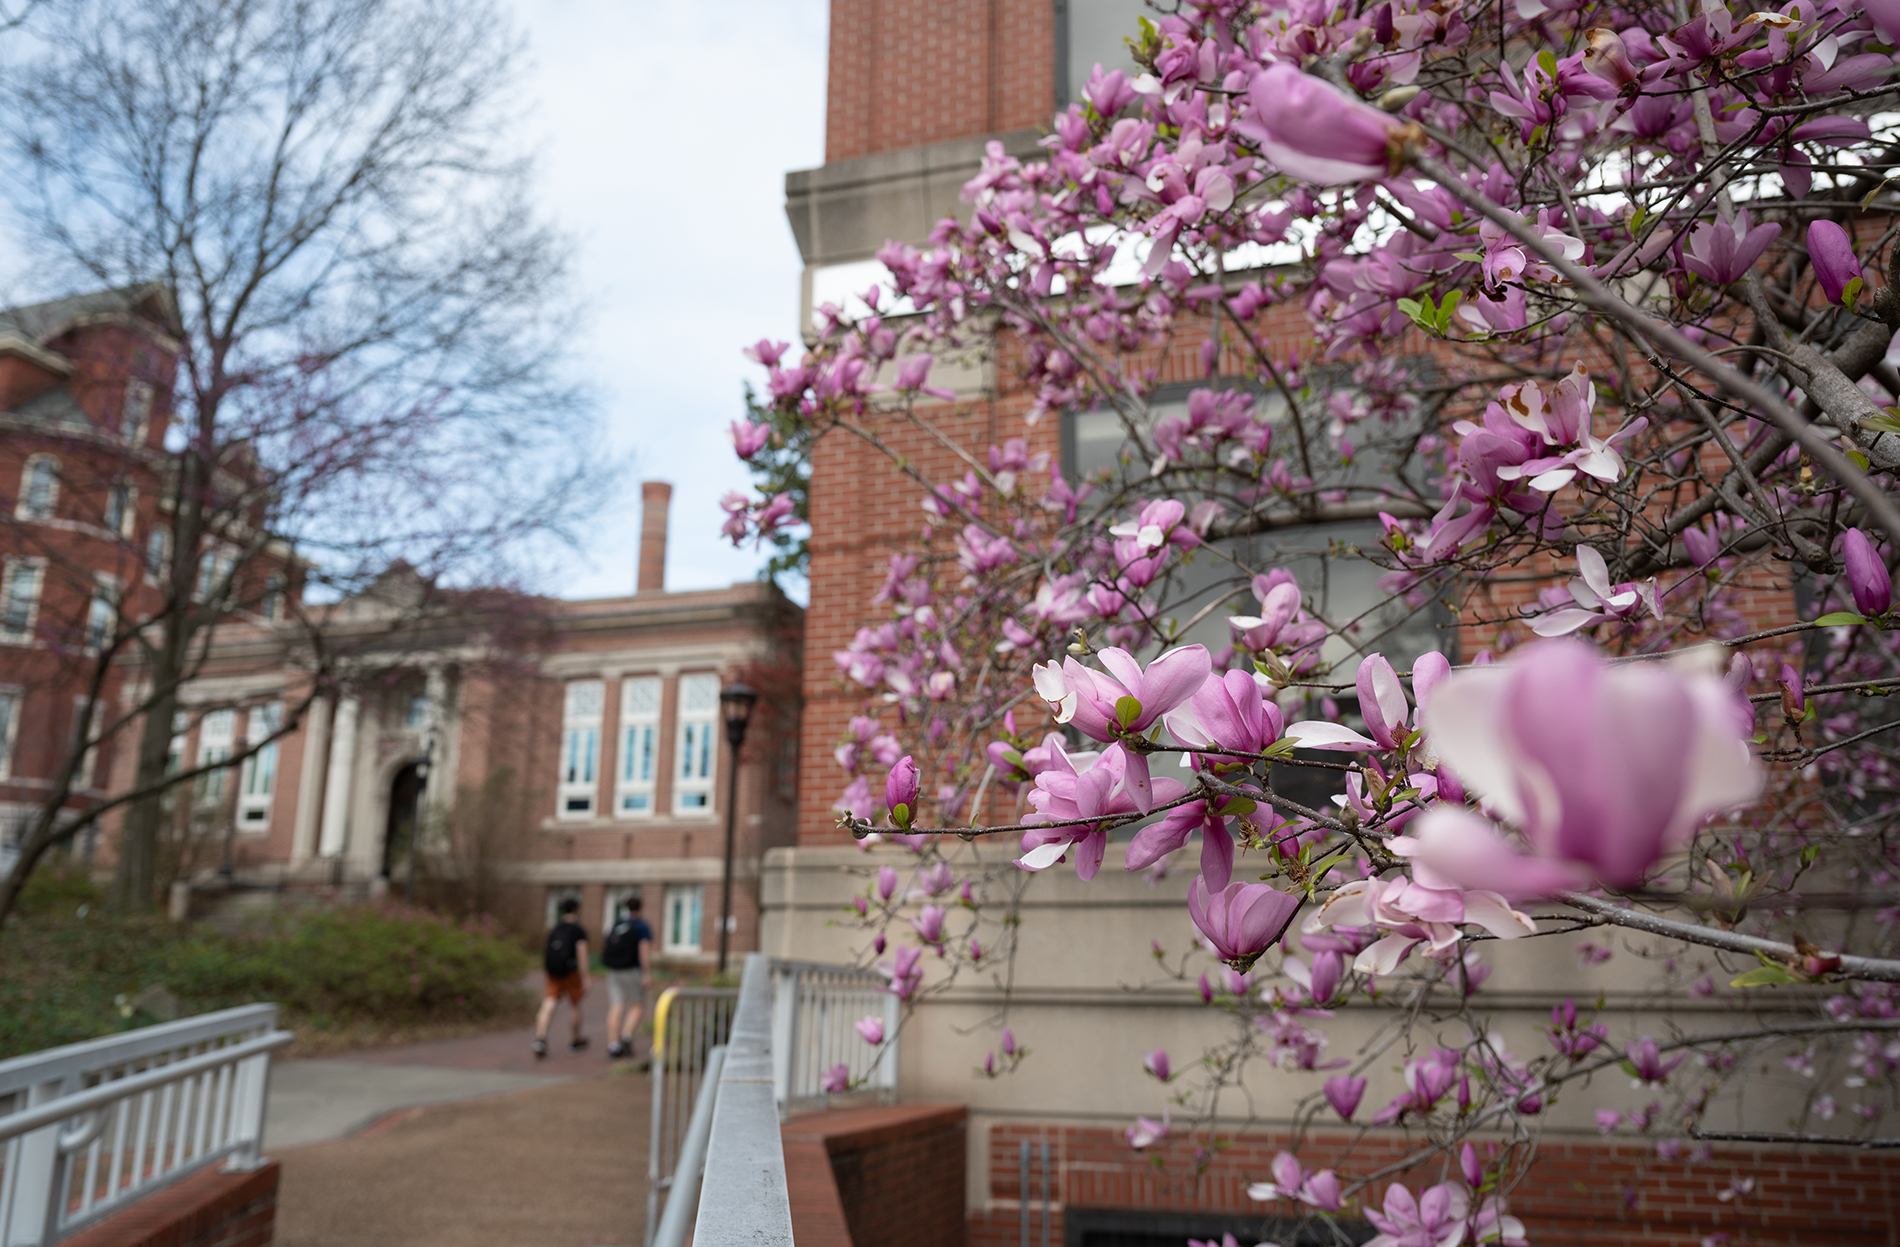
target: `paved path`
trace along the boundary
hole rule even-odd
[[[273,1068],[265,1147],[284,1166],[275,1233],[279,1247],[511,1247],[531,1243],[562,1247],[632,1247],[643,1235],[650,1082],[625,1063],[605,1058],[605,991],[591,992],[583,1014],[592,1046],[579,1054],[568,1051],[566,1005],[556,1019],[547,1059],[531,1055],[532,1027],[469,1038],[276,1064]]]

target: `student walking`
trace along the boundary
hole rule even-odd
[[[589,958],[586,932],[575,919],[579,909],[579,901],[569,897],[559,904],[557,924],[549,931],[544,951],[545,993],[538,1012],[533,1052],[538,1059],[547,1055],[547,1034],[558,1003],[564,997],[571,1002],[572,1022],[571,1050],[578,1051],[587,1047],[589,1041],[583,1034],[582,1002],[589,987]]]
[[[610,1058],[632,1056],[634,1035],[644,1015],[647,991],[651,987],[652,930],[640,916],[641,900],[636,897],[622,901],[618,919],[603,939],[603,963],[607,970],[609,996],[608,1027],[610,1045],[607,1051]]]

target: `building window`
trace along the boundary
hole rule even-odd
[[[280,575],[272,574],[266,577],[264,593],[260,608],[260,613],[263,619],[270,622],[278,621],[284,615],[285,601],[285,579]]]
[[[44,573],[44,564],[36,560],[12,560],[6,566],[4,586],[0,586],[0,640],[16,644],[29,643],[32,637]]]
[[[420,730],[426,727],[429,721],[429,700],[426,692],[411,694],[407,700],[404,715],[404,727],[411,730]]]
[[[550,929],[559,922],[559,906],[570,898],[578,903],[582,900],[582,888],[571,886],[549,888],[546,898],[546,926]]]
[[[118,595],[116,583],[102,574],[99,583],[95,586],[89,603],[86,623],[85,648],[95,651],[101,650],[114,638],[117,622],[116,604]]]
[[[559,818],[584,819],[594,815],[597,789],[597,770],[604,686],[601,680],[572,681],[566,686],[558,807]]]
[[[200,602],[216,600],[222,601],[230,593],[232,576],[236,562],[236,551],[222,543],[210,543],[201,557],[193,599]]]
[[[144,441],[148,426],[154,391],[150,383],[132,378],[126,385],[121,420],[121,431],[128,440],[135,443]]]
[[[24,692],[18,688],[0,688],[0,779],[11,776],[14,745]]]
[[[650,817],[654,810],[661,695],[661,680],[656,677],[639,677],[623,680],[621,699],[622,734],[616,810],[622,817]]]
[[[169,574],[171,539],[170,529],[156,525],[148,535],[145,561],[148,578],[154,582],[163,581]]]
[[[21,489],[16,511],[17,518],[30,521],[45,521],[53,517],[58,495],[58,461],[51,456],[37,455],[28,459],[23,469]]]
[[[605,933],[618,921],[620,905],[624,900],[642,900],[642,887],[636,883],[631,885],[614,885],[604,888],[603,905],[603,916],[601,927],[603,945],[605,940]]]
[[[260,745],[279,730],[282,724],[282,705],[278,701],[252,708],[247,717],[246,745],[259,746],[244,762],[241,774],[237,817],[240,828],[262,830],[268,827],[278,759],[278,744],[274,741]]]
[[[231,757],[235,735],[235,711],[227,708],[208,711],[200,721],[197,766],[202,767],[213,765]],[[221,802],[225,794],[226,768],[219,767],[201,776],[198,781],[198,796],[201,804],[214,806]]]
[[[670,954],[697,954],[701,947],[703,888],[697,884],[669,886],[667,890],[664,929],[664,951]]]
[[[679,682],[678,768],[674,794],[674,806],[677,813],[711,812],[711,798],[718,757],[717,735],[719,727],[719,678],[711,673],[682,676]]]
[[[134,489],[129,483],[117,482],[109,487],[104,519],[106,529],[115,535],[125,537],[131,535],[134,515]]]

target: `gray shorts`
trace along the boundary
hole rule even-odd
[[[632,1005],[641,1006],[645,1004],[645,989],[642,976],[644,972],[639,968],[609,969],[607,975],[610,1005],[621,1007]]]

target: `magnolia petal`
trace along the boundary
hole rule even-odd
[[[1341,751],[1378,750],[1378,743],[1341,724],[1324,721],[1299,721],[1286,726],[1284,736],[1296,740],[1302,748]]]
[[[1607,617],[1597,612],[1574,608],[1569,608],[1535,618],[1530,625],[1533,632],[1542,637],[1556,637],[1565,636]]]
[[[1032,872],[1046,869],[1060,861],[1069,848],[1068,841],[1053,841],[1039,846],[1026,853],[1014,863],[1021,868]]]

